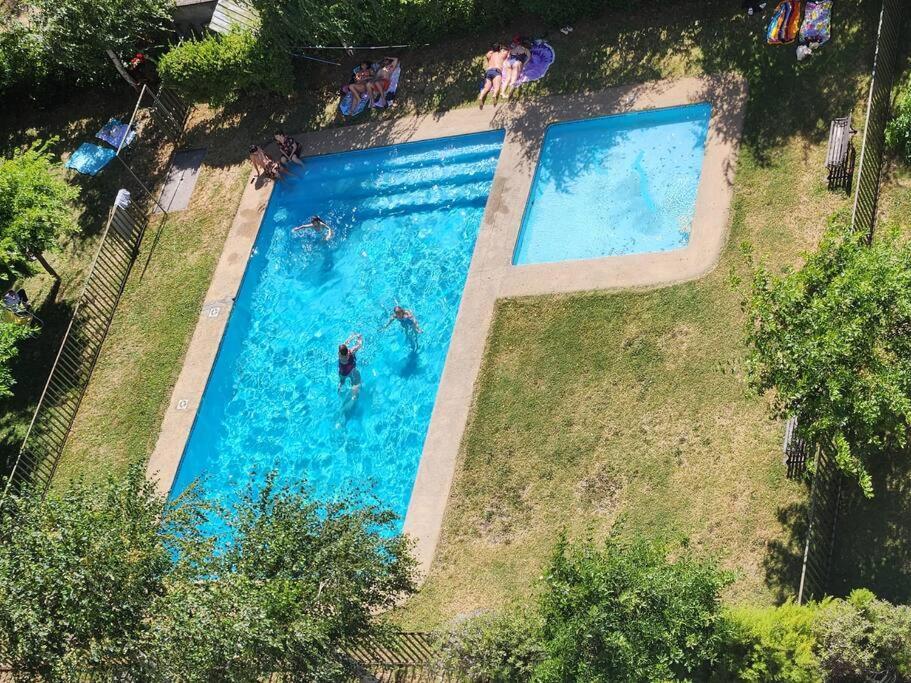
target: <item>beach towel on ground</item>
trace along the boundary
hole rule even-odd
[[[800,30],[800,41],[804,43],[824,43],[831,38],[831,18],[832,0],[822,0],[814,1],[810,0],[806,4],[804,20]]]
[[[353,102],[353,95],[344,85],[342,96],[339,103],[339,109],[344,116],[355,116],[364,111],[369,102],[369,98],[366,94],[356,103]],[[390,83],[385,93],[387,104],[394,100],[401,74],[401,66],[397,66],[390,77]],[[380,66],[375,64],[373,67],[376,71]]]
[[[768,44],[785,44],[793,42],[797,38],[802,16],[802,0],[782,0],[777,6],[768,27],[767,38]]]
[[[80,173],[95,176],[115,155],[115,150],[108,147],[100,146],[90,143],[83,143],[78,149],[73,152],[65,164],[66,167],[75,170]]]
[[[544,76],[555,59],[555,53],[552,47],[546,41],[539,40],[534,43],[530,49],[531,55],[528,61],[525,65],[519,77],[514,84],[516,86],[529,82],[538,80]]]
[[[116,118],[112,118],[97,132],[96,137],[112,145],[115,149],[120,148],[122,142],[124,147],[130,144],[135,137],[135,133],[130,126],[124,124]]]

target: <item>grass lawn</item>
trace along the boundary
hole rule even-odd
[[[559,529],[601,537],[612,528],[683,538],[740,572],[729,598],[769,601],[791,593],[805,488],[784,479],[780,456],[781,426],[767,419],[764,402],[750,394],[744,382],[739,297],[728,276],[745,271],[739,244],[750,241],[758,255],[775,265],[799,264],[801,251],[813,247],[832,211],[848,209],[848,198],[825,191],[823,163],[829,119],[853,111],[860,118],[875,32],[876,2],[842,3],[837,10],[833,41],[808,63],[797,65],[793,49],[762,45],[762,21],[735,13],[739,4],[720,0],[666,3],[655,0],[634,11],[610,14],[578,26],[570,36],[548,35],[559,57],[545,80],[520,90],[520,97],[583,91],[659,78],[734,70],[749,78],[750,92],[729,242],[717,271],[700,281],[652,291],[592,294],[500,302],[434,568],[423,590],[399,616],[403,622],[422,629],[475,609],[495,606],[529,593]],[[191,207],[167,221],[156,244],[146,241],[83,404],[55,483],[60,486],[76,476],[100,478],[148,457],[247,174],[246,149],[251,141],[265,141],[277,126],[296,132],[332,124],[336,88],[345,71],[306,64],[296,96],[248,99],[217,112],[198,110],[190,127],[188,145],[209,149]],[[490,40],[520,30],[540,36],[540,27],[520,22],[506,30],[447,41],[446,45],[405,51],[400,106],[375,118],[472,105],[479,74],[478,54]],[[89,249],[74,249],[61,257],[72,260],[74,281]],[[28,371],[42,378],[48,366],[33,358]],[[17,403],[20,426],[29,401],[19,395]]]

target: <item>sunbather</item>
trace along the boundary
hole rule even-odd
[[[286,164],[292,162],[296,163],[302,167],[304,164],[300,157],[302,146],[292,137],[285,134],[280,130],[275,132],[274,137],[281,153],[281,163]]]
[[[281,179],[281,174],[289,172],[278,163],[273,160],[266,154],[262,148],[257,145],[251,145],[250,150],[250,160],[258,177],[264,175],[269,178],[276,180]]]
[[[371,82],[376,75],[370,63],[365,61],[359,65],[355,72],[353,82],[347,85],[348,90],[352,94],[354,103],[356,103],[365,96],[370,97],[372,91],[371,86]]]
[[[376,72],[376,76],[367,86],[378,98],[371,96],[371,106],[376,107],[387,107],[386,92],[390,86],[393,73],[399,64],[399,59],[392,57],[385,57],[381,63],[380,69]]]
[[[485,56],[485,67],[484,82],[478,98],[480,108],[483,109],[484,104],[487,94],[492,91],[496,103],[499,96],[502,79],[504,62],[509,54],[508,50],[498,43],[494,43]]]
[[[512,41],[509,50],[509,56],[505,62],[502,89],[504,93],[515,84],[531,54],[522,42],[520,36],[515,36]]]

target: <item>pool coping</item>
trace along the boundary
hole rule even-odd
[[[421,576],[428,574],[438,541],[486,343],[497,298],[667,285],[698,278],[714,269],[726,239],[735,168],[747,93],[746,80],[728,73],[615,87],[591,94],[543,97],[493,106],[430,113],[313,132],[296,136],[311,156],[503,129],[506,133],[467,276],[403,528],[412,539]],[[673,251],[541,264],[513,265],[512,261],[545,130],[553,123],[640,110],[692,104],[709,101],[712,110],[689,245]],[[256,181],[251,172],[210,285],[180,373],[175,384],[146,472],[163,495],[171,488],[272,191],[272,183]]]

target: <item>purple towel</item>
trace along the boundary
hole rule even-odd
[[[514,85],[519,85],[537,80],[544,76],[555,59],[555,53],[552,47],[546,42],[542,41],[538,41],[530,49],[531,55]]]

